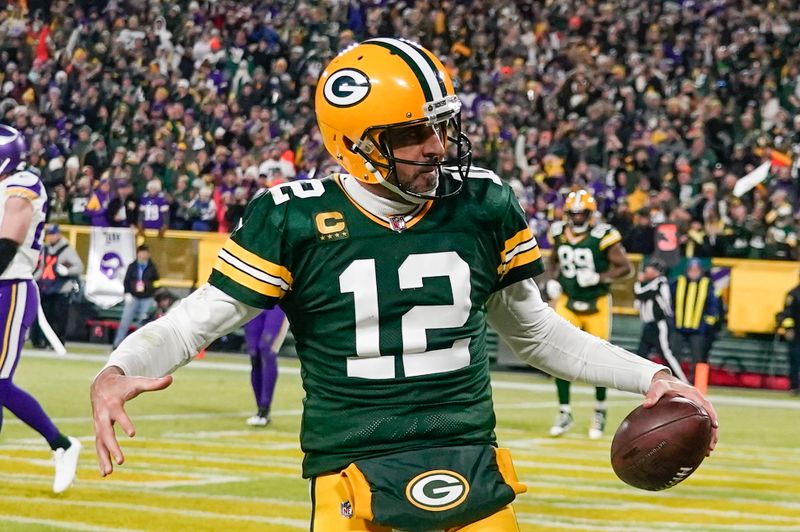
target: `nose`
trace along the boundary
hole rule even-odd
[[[428,128],[428,135],[423,144],[423,155],[428,158],[439,160],[443,158],[445,151],[444,145],[435,128]]]

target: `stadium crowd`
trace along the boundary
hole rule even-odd
[[[549,222],[561,218],[565,194],[578,187],[593,191],[604,218],[619,229],[629,252],[652,253],[658,224],[674,222],[683,255],[796,259],[800,146],[800,13],[792,0],[765,3],[743,0],[639,2],[634,0],[576,1],[339,1],[178,1],[138,0],[98,2],[10,2],[0,14],[0,120],[25,132],[32,150],[31,159],[51,191],[50,222],[229,232],[256,191],[284,181],[322,176],[338,167],[325,151],[313,115],[314,86],[322,68],[337,52],[364,38],[392,35],[417,40],[445,60],[464,105],[464,122],[477,165],[491,168],[514,186],[543,247]],[[770,178],[739,198],[733,194],[734,183],[764,161],[771,161]]]

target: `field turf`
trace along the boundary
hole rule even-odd
[[[47,351],[25,350],[14,381],[35,396],[64,432],[79,438],[84,445],[76,484],[63,495],[53,495],[51,453],[42,438],[6,411],[0,441],[0,530],[5,531],[282,531],[309,530],[308,482],[300,478],[301,455],[298,438],[302,392],[297,361],[282,358],[271,426],[252,430],[243,421],[255,412],[249,381],[249,362],[246,356],[211,354],[179,371],[170,389],[140,397],[128,406],[139,434],[132,440],[120,437],[127,461],[108,478],[101,478],[95,461],[88,394],[89,383],[103,363],[107,348],[78,344],[68,346],[70,354],[62,359]],[[611,435],[623,417],[640,402],[637,396],[611,391],[609,426],[605,439],[591,442],[585,434],[593,406],[593,389],[583,385],[575,385],[573,407],[577,427],[559,440],[545,436],[556,412],[554,383],[535,373],[493,373],[499,442],[511,448],[519,476],[529,490],[514,503],[522,530],[650,531],[659,530],[702,531],[800,531],[800,399],[778,392],[712,388],[710,393],[721,418],[721,440],[717,450],[690,479],[668,491],[651,493],[630,488],[615,477],[608,460]]]

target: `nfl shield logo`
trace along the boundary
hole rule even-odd
[[[396,232],[403,232],[406,228],[406,224],[404,218],[401,216],[393,216],[389,218],[389,220],[391,229]]]
[[[353,510],[350,501],[345,501],[341,503],[340,511],[341,509],[341,514],[344,518],[351,519],[353,516]]]

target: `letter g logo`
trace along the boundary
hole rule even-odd
[[[348,107],[356,104],[364,100],[369,93],[371,88],[369,80],[365,74],[358,70],[350,68],[346,68],[333,73],[325,82],[323,93],[326,100],[332,105],[338,107]]]
[[[426,472],[416,477],[409,482],[406,488],[406,498],[416,507],[430,511],[444,511],[455,507],[463,503],[466,498],[470,488],[465,478],[459,474],[449,470],[435,470]]]

